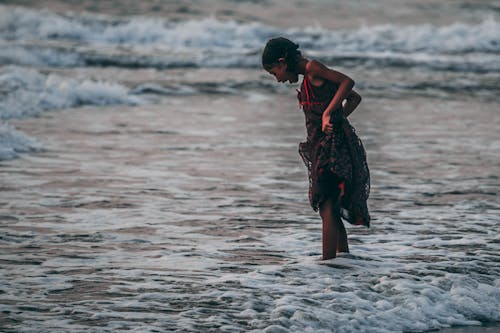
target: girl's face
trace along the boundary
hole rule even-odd
[[[274,75],[277,81],[279,82],[283,82],[283,83],[287,81],[290,83],[294,83],[298,81],[298,74],[290,72],[287,71],[287,67],[286,63],[280,63],[278,64],[273,66],[265,69],[271,74]]]

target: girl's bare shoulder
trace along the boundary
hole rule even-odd
[[[322,85],[325,79],[325,73],[330,69],[320,62],[316,60],[310,60],[306,65],[306,74],[309,80],[318,86]]]
[[[308,62],[306,65],[306,72],[309,73],[315,73],[320,72],[326,69],[328,69],[329,68],[319,61],[314,59],[309,61]]]
[[[306,73],[310,79],[318,78],[322,78],[326,72],[330,70],[329,68],[319,61],[314,59],[307,62],[306,67]]]

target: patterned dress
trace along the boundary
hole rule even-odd
[[[314,86],[304,77],[300,91],[298,91],[298,98],[304,112],[307,132],[307,141],[299,144],[299,152],[309,172],[309,199],[312,207],[316,212],[322,203],[329,198],[333,198],[335,206],[340,216],[352,224],[370,226],[370,220],[367,205],[367,201],[370,189],[370,177],[364,148],[354,129],[343,115],[342,108],[332,111],[331,118],[333,129],[333,134],[325,134],[322,130],[322,115],[339,87],[333,82],[325,80],[322,86]]]

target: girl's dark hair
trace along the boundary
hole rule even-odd
[[[264,68],[274,65],[279,63],[278,58],[284,58],[287,65],[287,71],[294,72],[296,68],[298,61],[301,57],[301,52],[298,50],[299,46],[298,44],[294,43],[288,39],[283,37],[271,38],[267,43],[262,54],[262,64]]]

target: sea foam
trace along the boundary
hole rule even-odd
[[[33,138],[29,137],[15,129],[14,127],[8,124],[4,124],[0,123],[0,160],[7,160],[16,158],[21,153],[34,152],[43,150],[42,145],[38,141]]]
[[[52,74],[45,75],[35,70],[17,67],[6,67],[0,73],[0,92],[2,96],[0,103],[0,119],[21,118],[36,115],[47,110],[69,108],[87,105],[110,105],[117,104],[136,105],[142,102],[140,98],[129,94],[129,89],[120,84],[88,80],[81,81]]]
[[[281,29],[257,22],[242,23],[231,20],[223,21],[212,17],[196,20],[172,21],[165,19],[136,16],[122,18],[81,14],[63,15],[47,11],[39,11],[17,8],[3,7],[0,16],[0,37],[6,40],[62,40],[86,43],[138,45],[153,45],[161,49],[184,48],[210,49],[217,48],[236,49],[261,48],[268,38],[280,33],[287,35],[303,44],[305,48],[356,51],[389,51],[414,52],[426,50],[432,52],[498,52],[500,48],[500,24],[492,17],[486,18],[483,22],[476,24],[457,22],[449,25],[439,26],[428,24],[401,26],[390,24],[374,26],[363,26],[357,29],[347,30],[333,30],[315,26],[301,28]]]
[[[385,60],[394,58],[397,63],[401,58],[418,59],[417,63],[433,63],[428,59],[422,59],[422,54],[431,58],[436,55],[455,64],[464,55],[471,53],[478,54],[473,62],[482,63],[481,55],[500,52],[500,24],[491,16],[478,23],[458,22],[442,26],[427,24],[402,26],[391,24],[371,26],[362,26],[357,29],[347,29],[332,30],[317,26],[283,29],[257,22],[240,23],[233,20],[220,20],[212,17],[179,21],[138,16],[122,17],[82,14],[58,14],[48,11],[38,11],[4,6],[0,12],[0,60],[5,63],[27,65],[73,66],[92,65],[138,67],[183,67],[188,66],[211,67],[255,67],[260,65],[259,55],[266,41],[275,35],[284,35],[298,42],[304,50],[314,50],[314,55],[321,59],[337,55],[358,59]],[[489,61],[486,70],[498,68],[498,60],[492,66]]]
[[[120,84],[87,80],[79,81],[71,78],[67,78],[53,74],[44,74],[32,69],[10,66],[3,68],[0,72],[0,119],[4,120],[34,116],[48,110],[54,110],[89,105],[95,105],[99,106],[120,104],[129,105],[136,105],[143,102],[140,98],[129,93],[129,89]],[[4,123],[0,123],[0,161],[17,157],[19,153],[42,150],[42,145],[35,140],[18,131],[11,125]]]

